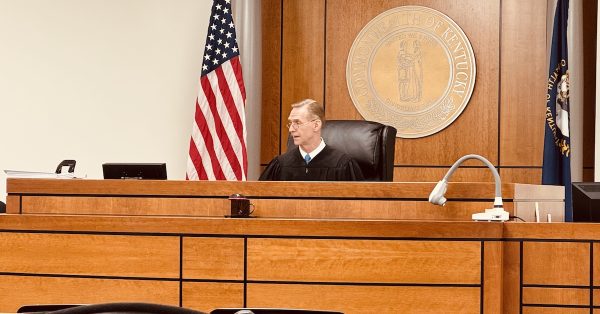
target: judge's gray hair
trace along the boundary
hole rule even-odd
[[[302,107],[307,106],[307,110],[310,115],[312,115],[313,120],[314,119],[319,119],[322,123],[323,126],[325,123],[325,114],[323,106],[316,101],[312,99],[304,99],[304,100],[292,104],[291,107],[294,108],[298,108]]]

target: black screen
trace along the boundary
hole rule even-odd
[[[167,179],[166,163],[103,163],[103,173],[104,179],[142,179],[163,180]]]
[[[573,211],[573,220],[581,222],[600,222],[600,182],[572,182],[572,189]]]

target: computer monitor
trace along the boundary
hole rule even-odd
[[[572,189],[573,213],[573,220],[576,222],[600,222],[600,182],[572,182]]]
[[[137,179],[160,180],[166,180],[167,176],[166,163],[104,163],[102,166],[104,179]]]

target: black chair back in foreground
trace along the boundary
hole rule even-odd
[[[397,130],[393,127],[376,122],[360,120],[327,120],[324,125],[321,135],[327,145],[352,157],[359,165],[366,181],[393,181],[393,173],[395,146],[396,136]],[[297,148],[293,142],[293,138],[289,134],[287,144],[287,151]]]
[[[81,306],[81,304],[39,304],[37,305],[25,305],[19,308],[17,312],[18,313],[44,313],[46,312],[60,310],[73,307]]]
[[[103,304],[97,304],[89,305],[73,306],[66,308],[53,310],[49,309],[43,312],[47,314],[128,314],[205,314],[206,313],[184,308],[172,306],[146,303],[107,303]],[[28,308],[33,309],[34,305]],[[22,314],[27,312],[18,312]],[[32,314],[36,312],[28,312]]]

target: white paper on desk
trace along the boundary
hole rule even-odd
[[[8,170],[4,170],[8,178],[46,178],[69,179],[76,177],[74,173],[62,173],[58,174],[49,172],[38,172],[28,171]]]

